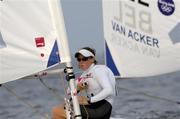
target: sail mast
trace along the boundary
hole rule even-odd
[[[67,35],[66,33],[64,19],[61,5],[60,1],[56,0],[49,0],[49,4],[51,12],[53,24],[57,35],[57,39],[60,40],[61,40],[61,45],[59,41],[58,42],[58,46],[60,54],[61,54],[61,50],[59,49],[66,49],[65,54],[62,54],[66,56],[65,59],[66,57],[65,61],[67,69],[67,73],[69,76],[69,81],[68,81],[71,91],[71,95],[73,103],[74,111],[76,118],[77,119],[81,119],[80,115],[81,115],[80,111],[79,104],[77,97],[77,92],[74,81],[73,69],[72,68],[70,52],[69,48]],[[63,51],[62,53],[64,53]]]

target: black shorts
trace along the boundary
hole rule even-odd
[[[91,119],[109,119],[111,114],[112,108],[111,104],[107,101],[105,100],[101,100],[103,101],[97,101],[99,102],[92,103],[89,105],[80,105],[81,114],[83,119],[88,119],[86,118]]]

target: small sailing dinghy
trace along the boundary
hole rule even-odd
[[[22,78],[53,67],[59,64],[65,64],[68,78],[68,82],[70,87],[73,107],[72,105],[74,115],[69,116],[76,116],[76,119],[81,119],[80,115],[80,111],[79,104],[77,98],[77,92],[74,85],[74,75],[73,71],[68,43],[61,6],[61,4],[59,0],[14,0],[1,0],[0,3],[0,64],[0,84],[2,84]]]

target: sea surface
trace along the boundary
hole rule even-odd
[[[180,107],[177,103],[177,101],[180,101],[180,72],[177,72],[168,74],[154,77],[147,78],[125,79],[117,79],[117,96],[115,97],[115,101],[113,107],[112,116],[117,117],[123,117],[126,119],[180,119]],[[33,77],[33,78],[22,79],[5,84],[0,87],[0,119],[44,119],[46,117],[50,119],[51,115],[51,109],[55,106],[63,102],[64,94],[64,89],[67,85],[63,75],[58,76],[56,75],[49,77],[42,77],[43,84],[38,78]]]

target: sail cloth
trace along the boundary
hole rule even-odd
[[[56,34],[54,24],[52,21],[51,12],[48,0],[1,0],[0,3],[0,84],[4,83],[21,78],[25,76],[33,74],[53,66],[60,62],[70,62],[69,53],[67,56],[66,50],[63,46],[65,42],[61,42],[61,39],[57,37],[57,32]]]
[[[103,0],[103,16],[104,36],[107,44],[106,47],[106,61],[107,65],[114,70],[116,75],[120,75],[122,77],[140,77],[157,75],[171,72],[180,70],[180,8],[180,1],[176,0],[153,0],[149,1],[145,0]]]

